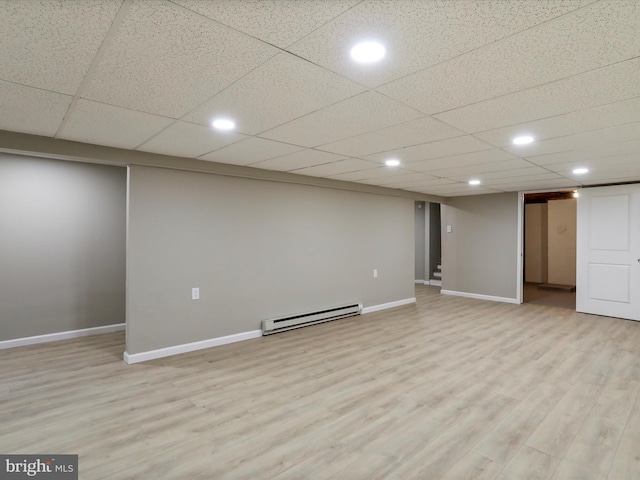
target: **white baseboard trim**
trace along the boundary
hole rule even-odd
[[[441,280],[433,279],[430,280],[430,285],[439,286],[443,285],[442,284]]]
[[[125,330],[126,323],[118,324],[74,330],[36,336],[26,337],[4,341],[0,341],[0,350],[4,349],[37,344],[94,335],[118,331]]]
[[[515,304],[519,304],[518,300],[514,298],[502,297],[480,294],[447,290],[441,290],[441,294],[456,296],[485,300],[499,302]]]
[[[415,282],[415,284],[419,284],[430,285],[430,280],[420,280],[416,279]]]
[[[416,279],[414,283],[417,284],[424,284],[425,281],[420,279]]]
[[[184,353],[213,347],[237,342],[260,337],[262,336],[262,330],[254,330],[211,339],[173,346],[145,352],[130,354],[125,351],[123,357],[124,361],[128,364],[132,364]]]
[[[399,306],[415,303],[417,298],[413,297],[409,298],[392,302],[366,307],[362,309],[362,314],[364,314],[386,309],[393,308]]]

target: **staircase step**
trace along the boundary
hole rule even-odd
[[[441,278],[442,277],[442,273],[439,271],[434,271],[433,273],[433,277],[437,278]]]

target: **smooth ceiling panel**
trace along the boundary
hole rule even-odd
[[[132,109],[174,118],[179,118],[265,61],[277,52],[275,48],[239,33],[199,15],[167,2],[136,1],[132,5],[94,72],[85,89],[83,97]]]
[[[467,189],[455,190],[439,193],[441,192],[434,192],[434,194],[445,197],[455,197],[475,195],[492,194],[499,193],[503,192],[500,190],[490,189],[481,187],[477,187],[473,189]]]
[[[517,157],[503,150],[496,149],[482,151],[443,157],[411,163],[408,168],[417,169],[422,171],[426,169],[436,170],[437,169],[458,167],[482,164],[499,161],[512,160],[516,159]]]
[[[343,159],[344,157],[329,153],[313,150],[304,150],[298,152],[292,153],[268,160],[263,161],[250,165],[253,167],[271,170],[287,171],[298,170],[307,167],[335,162]]]
[[[53,136],[59,127],[74,97],[6,82],[0,80],[0,130],[6,130],[45,136]]]
[[[2,50],[0,57],[0,79],[63,93],[74,95],[79,87],[115,17],[122,2],[118,0],[97,1],[93,0],[60,1],[42,0],[5,0],[0,2],[0,43]]]
[[[587,132],[540,141],[527,145],[513,145],[505,149],[516,155],[530,157],[578,149],[589,149],[589,147],[594,147],[613,143],[617,143],[634,140],[640,138],[640,122]]]
[[[284,48],[310,33],[358,3],[360,0],[335,0],[318,2],[318,0],[219,0],[213,1],[191,0],[171,0],[175,3],[271,44]]]
[[[640,122],[640,97],[591,108],[521,124],[473,134],[480,139],[499,147],[511,146],[513,138],[525,134],[531,134],[537,141],[575,134],[629,123]]]
[[[462,132],[439,121],[430,117],[419,118],[419,119],[332,143],[320,146],[324,150],[350,156],[362,156],[408,146],[420,144],[463,135]]]
[[[546,83],[636,57],[640,51],[640,3],[614,0],[591,5],[427,69],[381,87],[379,91],[430,114],[441,112]]]
[[[247,165],[255,163],[302,150],[305,149],[303,147],[277,142],[256,137],[251,137],[244,140],[240,141],[207,154],[200,157],[203,160],[213,161],[223,163],[241,165]]]
[[[265,138],[312,147],[325,144],[349,137],[358,135],[422,117],[420,113],[395,101],[374,92],[366,92],[336,104],[329,106],[264,133],[260,136]]]
[[[290,51],[326,68],[344,75],[370,87],[375,87],[482,46],[570,11],[589,2],[585,1],[546,2],[480,2],[473,0],[443,0],[423,2],[412,0],[397,0],[391,1],[371,0],[362,2],[332,21],[321,27],[290,47]],[[387,55],[380,64],[364,66],[353,62],[349,56],[349,50],[356,42],[375,39],[386,45]]]
[[[188,121],[209,125],[216,116],[234,118],[237,132],[249,134],[256,134],[363,92],[363,88],[355,83],[303,60],[288,54],[279,54],[215,96],[193,112],[183,118]]]
[[[364,160],[353,158],[349,158],[347,159],[325,164],[300,169],[293,172],[294,173],[306,175],[323,177],[345,173],[371,169],[380,167],[378,165]]]
[[[640,59],[634,59],[607,67],[595,70],[547,84],[484,101],[436,115],[438,119],[468,132],[479,132],[522,123],[624,100],[640,96]]]
[[[153,115],[95,102],[80,99],[70,113],[69,118],[58,137],[63,139],[127,149],[133,149],[172,123],[172,119]]]
[[[191,158],[200,156],[245,138],[245,136],[236,133],[226,132],[221,133],[216,131],[209,127],[178,121],[165,130],[142,145],[137,149],[139,150],[167,155],[171,155]]]
[[[382,162],[389,158],[395,158],[408,163],[466,153],[492,149],[492,146],[469,135],[458,137],[422,144],[367,156],[365,158],[370,160]]]

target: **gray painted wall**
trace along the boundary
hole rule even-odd
[[[316,187],[138,166],[131,166],[129,182],[127,332],[127,352],[131,354],[258,329],[260,320],[356,301],[368,306],[414,297],[414,201],[410,199]],[[191,300],[191,287],[200,287],[200,300]],[[373,278],[372,269],[378,269],[379,278]]]
[[[125,266],[126,168],[94,165],[0,154],[0,340],[5,340],[121,323],[125,322]]]
[[[425,240],[425,202],[417,201],[415,204],[415,280],[423,280],[428,279],[425,272],[425,253],[426,249]]]
[[[447,290],[516,299],[517,295],[518,194],[514,193],[506,193],[454,198],[449,200],[446,205],[442,205],[442,241],[443,290]],[[452,227],[452,233],[446,233],[447,224]]]

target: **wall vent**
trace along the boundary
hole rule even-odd
[[[272,319],[262,321],[262,331],[263,335],[267,335],[284,331],[348,317],[361,314],[363,307],[361,303],[356,303],[343,306],[324,309],[307,313]]]

